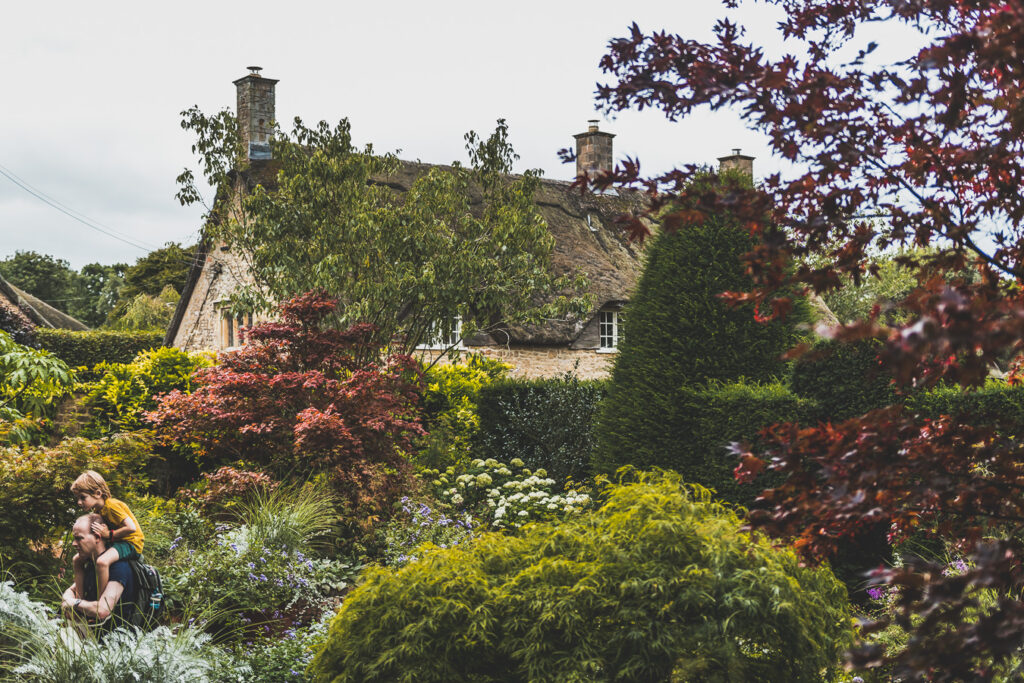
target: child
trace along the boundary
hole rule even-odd
[[[122,559],[128,560],[139,557],[142,551],[144,538],[138,521],[125,503],[110,496],[110,491],[103,477],[95,471],[87,470],[77,478],[71,486],[71,491],[75,495],[77,503],[84,511],[99,513],[108,524],[93,523],[92,532],[106,541],[107,550],[96,558],[95,566],[98,594],[102,593],[109,579],[109,568],[115,562]],[[85,569],[88,558],[76,554],[73,560],[75,583],[78,595],[84,595]]]

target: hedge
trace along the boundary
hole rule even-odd
[[[567,375],[563,377],[527,380],[506,379],[481,387],[478,398],[479,429],[473,440],[474,456],[484,459],[491,458],[503,462],[519,457],[530,469],[544,468],[555,481],[563,481],[568,477],[579,480],[589,475],[591,456],[594,447],[593,430],[594,413],[606,390],[606,382],[580,379]]]
[[[966,392],[958,387],[941,386],[908,398],[906,402],[907,409],[918,413],[924,417],[933,418],[943,415],[953,415],[961,417],[971,424],[996,426],[1001,424],[1024,425],[1024,386],[1008,386],[1002,380],[988,380],[984,387]]]
[[[644,449],[629,449],[618,452],[616,458],[606,458],[602,452],[595,458],[594,469],[599,472],[611,473],[621,466],[630,465],[643,469],[658,467],[680,472],[686,480],[713,489],[721,499],[749,506],[760,491],[771,484],[770,477],[761,477],[754,484],[740,485],[732,474],[737,462],[728,449],[731,442],[749,441],[755,444],[760,429],[778,422],[811,422],[821,410],[814,400],[797,396],[779,382],[764,384],[735,382],[696,387],[681,387],[675,392],[668,412],[647,413],[642,418],[650,423],[645,432],[656,436],[656,441],[646,444]],[[613,405],[602,407],[602,411],[616,409]]]
[[[162,331],[112,331],[104,330],[76,331],[42,328],[37,328],[36,339],[38,346],[51,352],[63,360],[71,367],[85,366],[90,368],[101,362],[116,363],[130,363],[139,352],[162,346],[164,334]]]
[[[809,353],[794,363],[791,372],[789,385],[792,391],[798,395],[816,401],[821,409],[818,419],[837,421],[860,415],[869,411],[889,405],[898,400],[891,378],[880,366],[877,357],[880,342],[870,340],[853,343],[841,343],[823,340],[814,344]]]

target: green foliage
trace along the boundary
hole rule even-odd
[[[419,556],[433,548],[443,549],[456,546],[473,537],[473,530],[476,525],[470,515],[465,513],[450,516],[442,511],[433,509],[425,502],[412,500],[406,496],[400,500],[401,512],[393,517],[383,529],[383,563],[388,566],[397,567],[416,560]]]
[[[260,494],[240,511],[237,524],[220,525],[213,538],[199,539],[199,546],[178,542],[171,564],[165,573],[168,592],[185,612],[210,614],[207,628],[236,638],[266,625],[276,632],[297,624],[308,624],[318,619],[331,600],[346,587],[354,572],[352,565],[313,556],[310,544],[327,533],[336,519],[331,497],[323,486],[306,485],[298,488],[281,487],[272,492]]]
[[[521,536],[485,535],[463,547],[435,551],[398,570],[375,568],[364,572],[363,583],[346,598],[309,670],[315,681],[419,681],[668,681],[674,674],[679,680],[722,681],[822,681],[838,670],[840,653],[853,638],[844,589],[826,569],[803,568],[794,553],[742,532],[740,519],[733,510],[711,501],[707,490],[684,487],[676,476],[658,475],[607,488],[607,501],[598,511],[556,524],[531,525]]]
[[[180,297],[178,293],[172,286],[168,285],[158,295],[139,294],[128,302],[121,311],[121,315],[112,322],[110,328],[118,330],[165,330],[169,325]]]
[[[38,343],[41,348],[49,351],[72,367],[86,366],[90,368],[102,362],[115,363],[129,363],[142,351],[163,346],[163,331],[149,331],[75,331],[39,328],[36,332]]]
[[[589,494],[571,489],[561,494],[563,486],[549,477],[544,469],[531,470],[526,468],[522,460],[515,458],[508,465],[493,459],[474,459],[466,469],[447,468],[443,473],[436,470],[426,470],[423,474],[431,483],[435,497],[450,508],[467,513],[479,521],[485,529],[500,530],[513,530],[521,528],[530,522],[555,519],[577,513],[591,505]]]
[[[143,427],[142,411],[156,408],[156,398],[173,390],[192,391],[192,375],[201,368],[213,366],[210,354],[185,352],[171,347],[160,347],[140,352],[131,363],[101,363],[93,367],[93,374],[100,375],[96,381],[80,385],[85,392],[83,404],[90,412],[91,421],[86,430],[87,435],[100,436],[121,431],[133,431]]]
[[[69,312],[68,303],[78,295],[76,279],[77,275],[66,260],[32,251],[17,251],[0,262],[0,275],[10,283],[62,311]]]
[[[275,637],[260,638],[245,646],[237,648],[235,652],[237,658],[249,665],[250,671],[242,680],[253,683],[293,683],[306,680],[304,671],[312,659],[314,650],[320,647],[327,634],[327,620],[325,619],[306,628],[286,629]]]
[[[183,288],[195,254],[196,246],[184,247],[177,243],[168,242],[165,246],[137,259],[135,264],[125,269],[123,285],[119,288],[117,306],[110,312],[109,323],[115,324],[123,317],[128,306],[142,295],[159,298],[168,287],[179,293]]]
[[[815,342],[806,355],[795,362],[791,368],[790,387],[796,394],[816,401],[821,409],[819,419],[837,421],[864,414],[869,411],[889,405],[897,401],[897,395],[891,376],[881,367],[877,357],[880,343],[870,340],[853,343],[841,343],[825,340]]]
[[[959,387],[943,385],[924,392],[919,392],[907,398],[906,405],[908,409],[930,418],[936,418],[942,415],[951,415],[968,424],[983,426],[996,426],[1003,424],[1024,425],[1024,386],[1009,386],[999,379],[989,379],[984,386],[973,390],[964,390]]]
[[[757,321],[751,304],[731,308],[718,296],[725,291],[749,291],[751,283],[739,258],[753,247],[753,239],[727,216],[709,216],[704,224],[657,235],[647,251],[647,262],[634,296],[625,309],[624,334],[616,358],[608,394],[599,411],[597,430],[599,461],[610,463],[651,463],[662,459],[665,442],[662,432],[685,432],[690,418],[677,408],[684,387],[737,380],[768,381],[781,375],[784,369],[780,356],[797,341],[797,325],[810,317],[805,300],[797,299],[795,310],[785,320]]]
[[[74,501],[69,489],[71,482],[85,469],[94,469],[106,478],[116,498],[144,488],[148,483],[143,474],[145,464],[151,456],[151,442],[140,434],[125,434],[108,439],[93,441],[80,438],[66,440],[52,448],[13,446],[0,449],[0,509],[4,510],[5,522],[0,528],[0,555],[9,560],[29,560],[35,563],[53,563],[55,556],[47,546],[54,530],[65,531],[76,516]]]
[[[117,683],[189,681],[199,683],[223,680],[223,676],[242,676],[248,668],[227,661],[224,652],[210,643],[210,637],[196,629],[181,627],[174,631],[163,626],[147,633],[118,629],[101,639],[91,630],[80,636],[71,626],[51,617],[49,608],[14,590],[11,583],[3,581],[0,585],[0,642],[0,671],[11,675],[9,680],[38,682],[73,681],[84,683]]]
[[[749,505],[764,486],[737,483],[732,472],[739,461],[729,453],[729,443],[755,440],[760,430],[777,422],[807,422],[818,414],[817,403],[797,396],[780,383],[755,384],[741,381],[732,383],[712,383],[706,386],[681,387],[675,391],[673,404],[640,415],[637,429],[646,435],[646,441],[621,451],[603,452],[595,460],[595,471],[612,472],[618,467],[629,464],[644,468],[658,467],[676,470],[687,480],[714,489],[723,500]]]
[[[73,386],[74,374],[67,364],[45,350],[39,350],[15,343],[6,332],[0,331],[0,443],[24,443],[34,441],[42,436],[41,421],[53,417],[60,399],[70,393]]]
[[[467,135],[471,166],[418,168],[406,191],[400,195],[389,187],[389,179],[404,168],[395,155],[376,156],[370,146],[360,150],[353,146],[348,120],[332,128],[325,122],[309,129],[297,118],[291,135],[278,130],[271,143],[277,174],[273,188],[259,185],[239,198],[229,196],[238,185],[228,172],[237,161],[237,127],[226,112],[210,118],[195,109],[184,112],[183,127],[193,130],[199,139],[196,146],[208,182],[224,194],[214,221],[217,237],[248,256],[254,284],[235,298],[239,309],[269,311],[279,302],[306,291],[324,291],[341,301],[336,322],[340,328],[364,321],[377,327],[373,346],[405,354],[436,334],[436,323],[460,315],[464,337],[501,323],[532,323],[586,309],[585,300],[556,295],[582,285],[579,278],[555,277],[550,269],[553,239],[532,198],[540,180],[535,170],[507,177],[515,156],[507,140],[507,128],[501,119],[494,134],[486,140]],[[181,175],[183,203],[199,200],[191,172]]]
[[[514,458],[520,459],[530,468],[543,468],[559,483],[567,479],[582,480],[589,475],[594,443],[594,413],[608,386],[604,382],[580,380],[568,372],[562,377],[530,380],[508,379],[482,388],[478,400],[479,430],[473,443],[474,454],[483,459],[491,458],[504,461]]]
[[[423,398],[424,420],[428,433],[422,440],[414,457],[417,463],[427,467],[440,468],[451,466],[466,466],[471,458],[473,440],[479,428],[477,409],[478,396],[482,388],[504,377],[511,367],[506,364],[477,355],[469,355],[464,361],[435,365],[424,374],[426,387]]]
[[[84,265],[79,273],[79,280],[82,298],[70,304],[70,314],[92,328],[98,328],[106,323],[110,313],[118,303],[127,265],[123,264],[104,265],[97,263]]]

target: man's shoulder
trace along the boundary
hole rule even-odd
[[[109,581],[115,581],[121,584],[126,590],[131,589],[134,585],[134,580],[131,566],[129,560],[119,560],[111,564],[109,571]]]

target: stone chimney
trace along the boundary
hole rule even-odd
[[[248,66],[249,74],[235,81],[237,93],[237,112],[244,149],[248,150],[248,159],[252,160],[271,159],[270,142],[272,123],[275,119],[275,86],[278,80],[264,78],[260,76],[261,66]]]
[[[598,130],[598,120],[590,120],[587,132],[574,135],[576,141],[577,177],[586,173],[592,175],[599,172],[613,170],[613,153],[612,140],[616,135]]]
[[[719,164],[719,171],[722,172],[731,169],[736,169],[752,177],[753,177],[753,163],[754,157],[740,154],[740,148],[734,148],[732,154],[718,158]]]

